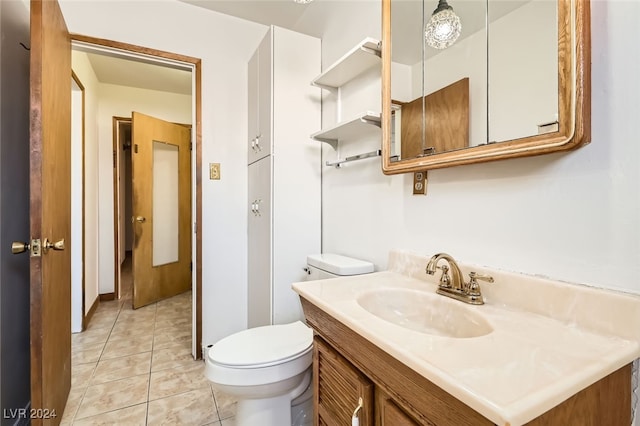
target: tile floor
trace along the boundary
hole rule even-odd
[[[125,261],[122,280],[123,294],[128,295],[120,300],[100,303],[86,331],[72,335],[72,387],[62,420],[63,425],[106,425],[110,424],[149,425],[171,424],[225,426],[234,426],[235,402],[212,388],[204,375],[204,362],[193,360],[191,353],[191,291],[137,310],[131,309],[131,292],[130,263]]]

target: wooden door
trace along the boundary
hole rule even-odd
[[[132,118],[132,174],[133,180],[132,189],[133,197],[132,206],[134,226],[133,257],[133,307],[137,308],[191,290],[191,161],[190,146],[191,130],[183,125],[171,123],[139,113],[134,112]]]
[[[30,221],[31,255],[30,259],[31,321],[30,333],[31,349],[31,410],[38,415],[31,419],[32,424],[59,424],[71,385],[71,284],[70,249],[63,244],[70,242],[70,186],[71,92],[71,44],[64,18],[56,1],[32,0],[30,8],[31,18],[30,103]],[[47,247],[51,244],[56,244],[55,249]]]
[[[469,147],[469,78],[464,78],[428,95],[402,105],[401,134],[401,158],[406,159]]]
[[[418,426],[418,423],[416,422],[408,415],[392,400],[380,389],[376,387],[376,417],[380,426]]]

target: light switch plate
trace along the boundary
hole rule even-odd
[[[427,171],[422,171],[420,172],[414,172],[413,181],[413,195],[426,195],[427,175]]]
[[[220,180],[221,177],[220,172],[220,163],[210,163],[210,180]]]

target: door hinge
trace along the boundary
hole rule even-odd
[[[138,144],[134,144],[134,153],[136,153],[137,155],[139,148]]]
[[[189,147],[190,147],[190,151],[194,150],[193,149],[193,144],[191,141]]]
[[[192,273],[193,269],[193,262],[190,262],[190,270]]]

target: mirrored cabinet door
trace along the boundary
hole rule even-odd
[[[387,174],[402,173],[560,151],[579,147],[589,141],[590,103],[590,5],[588,1],[556,0],[503,1],[497,0],[382,0],[383,18],[382,60],[383,99],[382,104],[383,154],[383,171]]]

